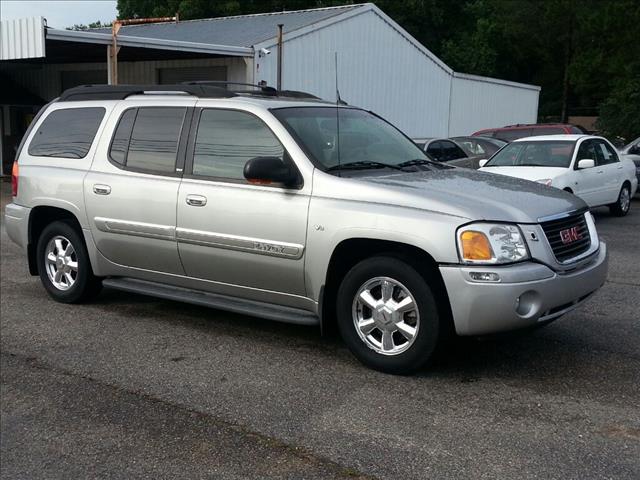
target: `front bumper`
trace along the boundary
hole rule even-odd
[[[480,335],[523,328],[554,319],[572,310],[590,295],[603,285],[606,279],[608,266],[608,256],[606,244],[601,241],[599,250],[588,263],[576,270],[565,273],[556,272],[545,265],[529,262],[504,267],[456,266],[441,266],[440,270],[448,293],[456,331],[460,335]],[[474,281],[470,276],[470,272],[492,272],[500,275],[500,281],[495,283]]]
[[[7,234],[11,240],[18,244],[23,250],[27,250],[28,240],[28,230],[29,216],[31,209],[12,203],[6,205],[5,210],[5,226]]]

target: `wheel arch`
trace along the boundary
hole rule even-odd
[[[379,255],[386,255],[398,258],[406,262],[416,269],[434,291],[434,295],[438,300],[438,311],[442,322],[447,331],[453,331],[453,319],[447,290],[435,259],[426,251],[413,245],[401,242],[362,237],[356,237],[343,240],[336,245],[331,255],[327,269],[324,286],[323,284],[319,301],[319,314],[323,333],[334,333],[336,329],[336,317],[335,304],[340,283],[346,274],[351,268],[364,259]]]
[[[38,239],[45,227],[55,221],[68,221],[78,232],[82,237],[82,228],[80,222],[74,213],[69,210],[63,208],[45,205],[33,207],[29,215],[28,230],[28,237],[27,252],[29,272],[33,276],[38,275],[38,270],[36,256],[36,251]]]

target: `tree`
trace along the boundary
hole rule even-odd
[[[631,129],[640,134],[636,121],[640,116],[640,104],[637,100],[638,63],[640,59],[640,44],[635,26],[640,25],[640,2],[635,0],[375,0],[377,5],[419,41],[456,71],[499,78],[542,86],[538,116],[566,121],[574,113],[596,115],[602,113],[601,125],[611,135],[628,135]],[[182,19],[205,18],[232,15],[323,7],[356,3],[351,0],[118,0],[119,18],[173,16],[177,11]],[[616,119],[616,110],[629,119],[623,122]]]
[[[110,28],[112,25],[112,23],[102,23],[102,22],[98,20],[98,21],[87,24],[89,25],[81,24],[75,24],[71,27],[67,27],[66,30],[71,30],[82,31],[90,29],[103,28]]]

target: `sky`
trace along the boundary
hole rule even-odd
[[[1,20],[38,16],[44,16],[47,20],[47,26],[62,29],[78,24],[88,24],[99,20],[108,23],[117,17],[116,0],[68,0],[64,1],[50,0],[39,1],[23,0],[0,0],[0,16]]]

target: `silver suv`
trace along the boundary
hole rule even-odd
[[[14,167],[13,202],[6,207],[6,233],[26,251],[30,274],[39,275],[47,292],[57,301],[72,303],[88,300],[104,286],[287,322],[337,328],[356,358],[373,368],[392,373],[407,373],[424,365],[447,334],[478,335],[544,324],[572,310],[601,286],[607,274],[607,252],[584,202],[571,194],[531,182],[434,163],[406,136],[374,113],[344,105],[337,106],[298,92],[253,91],[235,92],[209,85],[88,87],[71,88],[41,111],[24,139]]]

